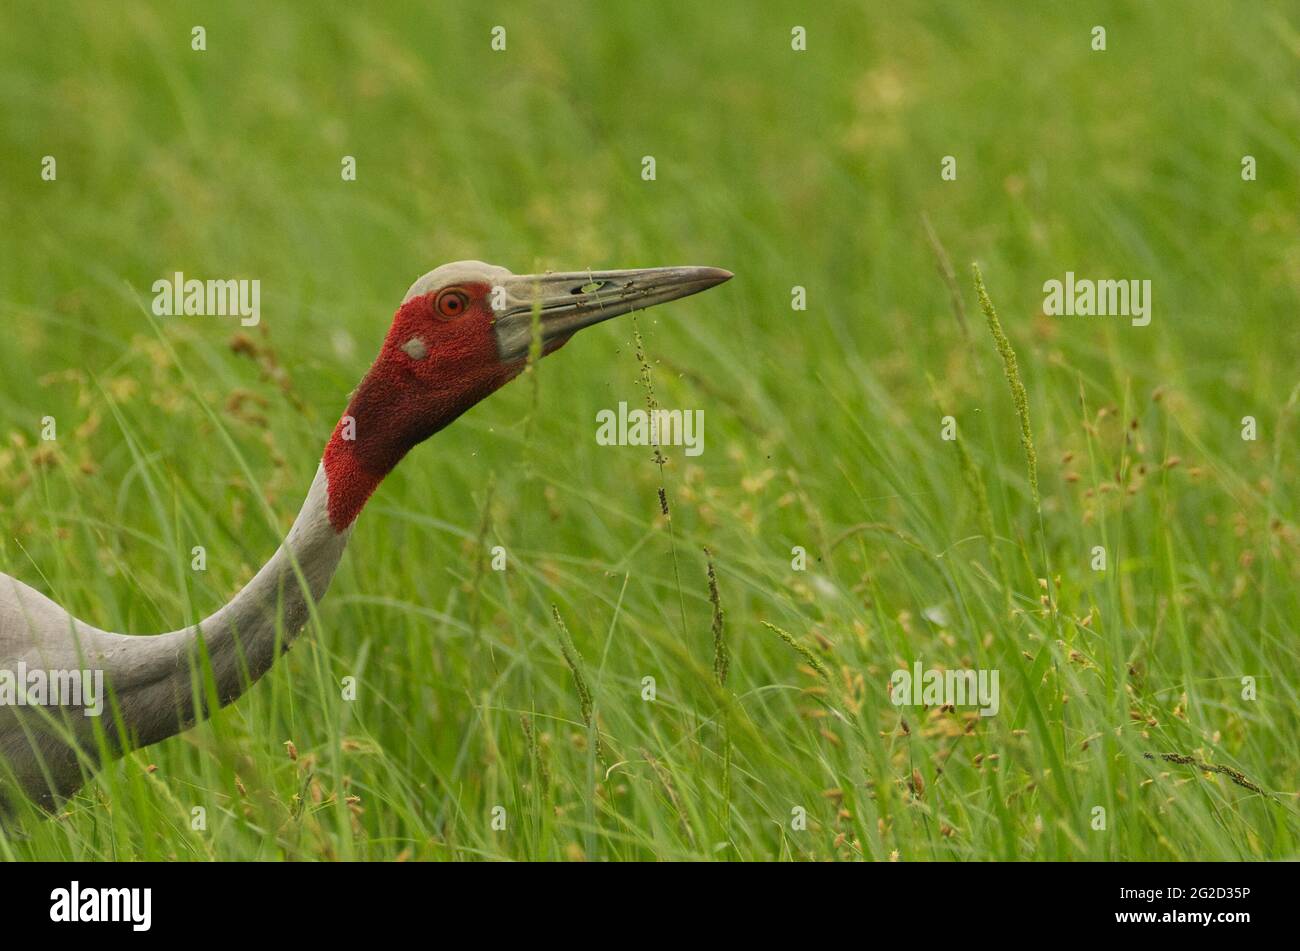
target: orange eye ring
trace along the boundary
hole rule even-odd
[[[450,320],[458,318],[465,313],[469,305],[469,296],[461,290],[449,289],[439,293],[435,300],[435,310],[440,317]]]

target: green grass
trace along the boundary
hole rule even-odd
[[[1300,857],[1298,406],[1300,247],[1300,14],[1290,5],[1162,4],[700,4],[677,0],[579,9],[335,4],[219,12],[202,3],[11,7],[0,40],[0,567],[106,629],[150,633],[200,618],[231,595],[272,552],[310,482],[322,446],[411,279],[445,260],[476,257],[517,270],[708,263],[737,272],[726,287],[637,317],[659,405],[706,410],[704,455],[596,445],[596,411],[646,400],[629,317],[591,330],[420,448],[387,480],[363,515],[318,623],[243,700],[192,731],[114,764],[47,822],[29,813],[0,835],[3,859],[1231,859]],[[263,321],[237,349],[231,320],[148,317],[149,284],[170,272],[261,279]],[[891,705],[889,673],[915,663],[999,669],[1002,710],[992,718]],[[1153,321],[1042,316],[1043,282],[1065,274],[1153,281]],[[977,260],[1023,378],[1038,464],[1041,516],[1027,477],[1017,409],[968,275]],[[717,677],[706,545],[715,566],[728,675]],[[925,232],[923,212],[954,263],[965,332]],[[581,692],[564,656],[551,605],[568,626]],[[1263,794],[1195,763],[1237,769]],[[808,27],[808,52],[790,51],[792,25]],[[1108,51],[1089,50],[1092,25],[1108,27]],[[340,181],[341,156],[357,156],[358,181]],[[41,156],[58,158],[57,182],[39,180]],[[508,51],[489,50],[493,25],[508,27]],[[957,156],[958,180],[940,181],[941,156]],[[192,25],[207,27],[207,52],[189,50]],[[42,416],[56,417],[58,441],[39,441]],[[207,547],[208,571],[190,571],[192,546]],[[1244,154],[1258,158],[1258,181],[1240,179]],[[642,155],[657,157],[657,181],[640,179]],[[489,568],[491,546],[507,548],[507,571]],[[942,416],[956,417],[958,442],[940,439]],[[792,286],[807,288],[808,310],[790,310]],[[1258,419],[1258,441],[1240,438],[1245,415]],[[791,570],[792,547],[807,549],[807,571]],[[1107,571],[1091,570],[1094,545],[1106,547]]]

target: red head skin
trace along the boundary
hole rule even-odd
[[[328,479],[328,514],[334,530],[341,533],[350,526],[380,482],[413,446],[433,435],[521,372],[526,361],[503,364],[498,356],[488,284],[468,283],[445,286],[404,303],[398,310],[377,359],[353,395],[324,452],[323,462]],[[345,438],[351,428],[356,438]]]

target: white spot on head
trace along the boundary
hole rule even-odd
[[[490,285],[500,284],[514,275],[508,269],[472,260],[467,260],[445,264],[423,275],[412,284],[403,299],[403,303],[445,286],[466,283],[482,283]]]
[[[408,356],[417,361],[422,360],[428,355],[428,349],[423,339],[418,337],[413,337],[404,343],[401,348]]]

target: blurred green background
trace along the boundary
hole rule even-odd
[[[393,4],[6,4],[0,48],[0,566],[97,626],[134,633],[169,630],[225,601],[273,551],[312,478],[320,450],[410,281],[441,262],[474,257],[518,271],[705,263],[737,273],[725,288],[638,317],[661,405],[705,409],[705,454],[667,453],[673,532],[658,513],[659,472],[644,449],[596,446],[595,412],[644,400],[629,318],[599,326],[473,411],[408,457],[363,514],[321,620],[253,692],[205,726],[115,764],[48,823],[27,815],[22,840],[0,833],[4,858],[1297,858],[1298,737],[1296,411],[1300,266],[1300,5],[831,3]],[[1002,713],[986,720],[889,704],[889,671],[916,662],[1001,670]],[[262,323],[149,316],[151,283],[173,274],[261,280]],[[1152,323],[1042,316],[1043,284],[1065,274],[1152,281]],[[1040,466],[1042,516],[1031,501],[1014,407],[968,279],[976,259],[1020,360]],[[713,551],[732,659],[726,686],[715,684],[703,546]],[[550,615],[553,602],[567,620],[596,704],[589,730]],[[963,330],[921,222],[924,213],[954,262],[967,323]],[[1214,773],[1142,757],[1174,752],[1241,771],[1262,794]],[[827,682],[761,622],[785,629],[828,670]],[[510,552],[506,573],[486,566],[494,544]],[[208,571],[190,571],[191,546],[207,547]],[[1108,548],[1108,570],[1090,570],[1092,546]],[[958,443],[939,439],[946,414],[958,420]],[[808,549],[808,571],[791,571],[792,546]],[[355,703],[338,696],[344,676],[360,680]],[[42,417],[57,419],[57,442],[39,440]],[[1241,677],[1258,678],[1258,700],[1242,700]],[[340,179],[342,156],[356,157],[357,181]],[[1242,181],[1242,156],[1256,157],[1258,180]],[[790,309],[793,286],[807,288],[807,311]],[[957,180],[939,178],[944,155],[957,158]],[[1258,419],[1258,441],[1240,438],[1246,415]],[[793,26],[807,29],[807,51],[791,50]],[[57,181],[40,179],[45,155],[57,158]]]

